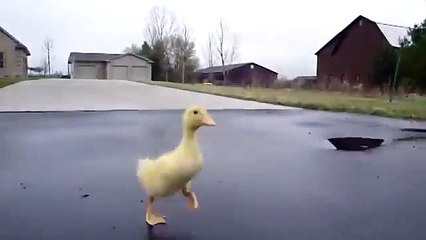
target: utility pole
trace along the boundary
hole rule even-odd
[[[392,86],[390,90],[389,97],[389,102],[391,103],[393,99],[393,95],[395,90],[396,80],[399,68],[401,56],[401,54],[400,50],[398,50],[398,54],[397,63],[394,74],[394,77],[392,82]]]

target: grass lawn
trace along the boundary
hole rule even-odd
[[[20,77],[12,78],[9,77],[7,78],[0,77],[0,88],[6,87],[7,86],[21,81],[30,80],[36,80],[39,78],[37,77],[25,77],[19,78]]]
[[[206,93],[243,99],[282,105],[298,107],[309,109],[342,112],[360,113],[365,114],[382,116],[396,118],[426,120],[426,97],[412,96],[408,98],[402,97],[398,97],[390,104],[387,96],[376,96],[348,95],[343,93],[313,90],[279,89],[268,89],[256,88],[248,89],[237,87],[204,85],[200,84],[183,84],[177,83],[152,81],[151,84],[180,89]]]
[[[9,78],[0,78],[0,88],[13,84],[19,81],[21,80]]]

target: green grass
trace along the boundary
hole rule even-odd
[[[408,98],[402,97],[398,97],[390,104],[387,96],[364,96],[360,94],[349,95],[344,93],[314,90],[278,89],[253,88],[249,89],[239,87],[219,86],[213,86],[198,84],[183,84],[177,83],[152,81],[151,84],[180,89],[242,99],[288,106],[300,107],[308,109],[341,112],[347,112],[374,115],[395,118],[426,120],[426,97],[416,96],[411,96]]]
[[[13,84],[21,80],[9,78],[0,78],[0,88],[2,88],[9,85]]]
[[[21,81],[30,80],[36,80],[39,78],[35,77],[28,77],[22,78],[16,77],[10,78],[12,77],[0,77],[0,88],[6,87],[7,86]]]

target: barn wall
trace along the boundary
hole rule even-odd
[[[271,86],[273,82],[277,80],[277,73],[271,71],[259,65],[255,64],[253,69],[250,68],[250,64],[241,67],[236,69],[229,72],[229,80],[230,84],[237,85],[241,85],[245,86],[250,85],[253,83],[260,86],[267,87]]]
[[[377,52],[381,49],[384,44],[389,44],[375,23],[363,19],[361,24],[357,21],[347,29],[346,35],[341,42],[338,50],[333,56],[332,53],[333,49],[336,44],[339,44],[339,40],[337,39],[318,53],[317,60],[317,76],[321,84],[326,85],[334,81],[338,81],[343,82],[342,78],[352,85],[361,83],[364,85],[369,85],[373,79],[372,78],[373,65]]]
[[[266,68],[256,64],[253,64],[255,68],[251,69],[250,67],[251,63],[243,66],[227,71],[227,85],[232,85],[245,86],[250,85],[255,82],[264,87],[268,87],[272,85],[277,79],[278,74]],[[217,72],[213,73],[202,73],[198,74],[198,81],[201,82],[206,79],[214,80],[212,81],[218,85],[223,83],[223,76],[222,72]]]

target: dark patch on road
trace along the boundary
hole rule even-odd
[[[302,126],[313,127],[328,127],[332,125],[333,124],[325,122],[321,122],[305,121],[301,121],[303,122],[299,122],[298,125]]]
[[[426,136],[408,136],[406,137],[402,137],[394,139],[396,141],[422,141],[426,140]]]
[[[89,194],[85,194],[80,197],[82,198],[86,198],[90,196]]]
[[[352,151],[365,151],[374,148],[379,147],[384,141],[384,139],[371,138],[357,137],[337,137],[335,138],[329,138],[328,140],[335,146],[337,150]]]
[[[402,128],[401,131],[412,132],[422,133],[426,133],[426,129],[414,128]]]
[[[168,224],[148,229],[145,223],[145,204],[140,201],[146,197],[136,178],[137,159],[155,155],[170,149],[179,141],[181,130],[181,111],[103,112],[84,112],[37,114],[0,114],[0,151],[2,155],[0,162],[0,239],[110,239],[301,239],[345,239],[349,240],[378,239],[426,239],[426,194],[424,187],[426,180],[425,141],[417,141],[415,146],[408,141],[400,141],[364,152],[348,152],[332,151],[332,146],[325,140],[333,136],[362,136],[389,140],[405,137],[397,121],[380,118],[307,111],[268,111],[211,111],[218,126],[200,130],[199,137],[205,158],[203,170],[192,183],[200,204],[200,210],[189,211],[181,194],[156,202],[156,209],[167,216]],[[87,202],[79,198],[83,192],[95,196]],[[31,186],[30,191],[20,191],[23,186]],[[314,124],[299,125],[307,119]],[[347,115],[352,122],[345,121]]]

